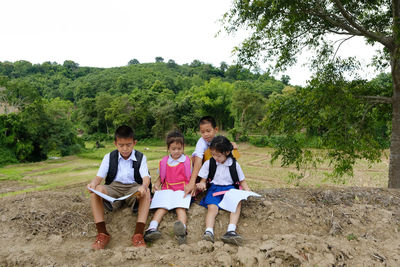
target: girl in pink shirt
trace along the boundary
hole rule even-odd
[[[178,130],[168,133],[166,141],[169,154],[162,159],[159,164],[159,176],[154,185],[154,190],[167,190],[167,189],[175,191],[180,190],[184,191],[184,186],[189,183],[191,174],[191,165],[190,158],[184,154],[184,137]],[[155,212],[149,227],[146,231],[144,237],[145,240],[151,242],[161,238],[161,233],[157,228],[163,217],[168,211],[167,209],[159,208]],[[180,245],[186,243],[186,237],[187,233],[186,228],[187,217],[185,208],[176,208],[177,220],[174,224],[174,229],[175,235]]]

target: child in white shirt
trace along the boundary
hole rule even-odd
[[[217,216],[219,209],[218,205],[222,200],[224,191],[227,191],[233,188],[239,188],[239,184],[245,191],[251,191],[247,184],[242,170],[240,166],[236,161],[232,154],[233,146],[231,142],[224,136],[216,136],[211,141],[210,146],[212,158],[204,163],[199,172],[198,175],[202,180],[196,185],[199,190],[206,190],[207,186],[207,177],[209,180],[210,186],[205,197],[201,200],[200,204],[208,209],[206,217],[206,229],[202,239],[209,241],[214,242],[214,232],[213,230],[216,216]],[[230,214],[230,220],[227,231],[221,239],[223,242],[236,245],[240,245],[243,240],[241,236],[236,233],[236,226],[240,216],[241,205],[239,203],[235,212]],[[210,165],[216,163],[215,173],[210,178]],[[236,167],[237,181],[233,180],[231,168]]]

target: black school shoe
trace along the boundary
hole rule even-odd
[[[234,231],[227,231],[221,238],[221,240],[225,243],[226,243],[234,245],[239,246],[243,243],[243,238],[238,234]]]
[[[213,244],[214,242],[214,234],[209,231],[206,231],[203,235],[203,240],[212,242]]]
[[[147,231],[146,229],[144,236],[144,240],[148,242],[153,242],[160,238],[162,234],[161,233],[161,232],[156,229],[148,229]]]
[[[179,245],[184,244],[186,244],[186,238],[187,234],[186,229],[181,221],[176,221],[174,224],[174,232],[179,244]]]

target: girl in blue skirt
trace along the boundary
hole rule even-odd
[[[245,179],[243,172],[240,166],[236,161],[232,154],[233,146],[229,139],[223,136],[215,136],[211,142],[210,147],[212,158],[204,163],[200,170],[198,176],[202,179],[196,185],[199,190],[206,190],[208,184],[209,186],[206,196],[201,200],[200,204],[208,209],[206,217],[206,229],[203,236],[203,240],[214,242],[214,227],[215,219],[218,213],[219,209],[218,205],[221,201],[224,195],[224,193],[231,189],[241,187],[243,190],[250,191]],[[236,226],[240,216],[241,204],[239,203],[235,212],[230,214],[230,221],[226,232],[221,239],[223,242],[236,245],[240,245],[243,240],[241,236],[236,233]]]

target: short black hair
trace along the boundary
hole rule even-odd
[[[117,128],[114,135],[114,140],[117,141],[117,138],[131,138],[136,141],[135,134],[132,128],[126,125],[122,125]]]
[[[181,144],[183,147],[184,145],[184,138],[183,134],[179,131],[178,130],[174,130],[174,131],[169,132],[166,139],[166,143],[168,148],[169,148],[171,144],[175,142]]]
[[[210,123],[212,126],[212,128],[216,128],[216,123],[215,119],[211,116],[202,116],[204,117],[200,118],[199,122],[199,126],[201,125]]]
[[[220,135],[213,138],[209,146],[210,150],[215,150],[218,152],[223,153],[230,152],[227,157],[233,157],[232,153],[233,147],[232,143],[230,141],[227,137]]]

